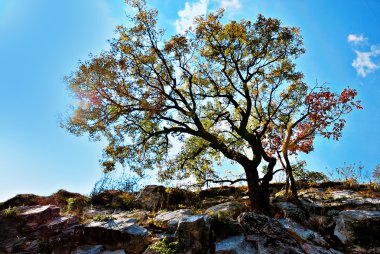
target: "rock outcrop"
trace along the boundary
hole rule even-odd
[[[4,203],[17,205],[0,211],[0,253],[62,253],[93,254],[160,254],[164,253],[189,254],[211,254],[300,253],[333,254],[344,253],[380,253],[380,193],[372,190],[359,191],[329,188],[310,188],[306,190],[300,190],[300,203],[295,204],[287,200],[279,194],[272,197],[273,205],[267,215],[247,212],[248,208],[243,204],[246,199],[244,191],[224,187],[219,190],[215,188],[197,193],[183,192],[174,188],[167,190],[162,186],[148,186],[136,194],[117,191],[108,191],[90,198],[64,191],[60,191],[48,197],[41,197],[30,195],[20,195]],[[18,205],[27,196],[33,197],[32,206]],[[77,209],[73,209],[73,201],[78,201]],[[188,199],[194,197],[194,201]]]

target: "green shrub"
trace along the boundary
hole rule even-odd
[[[102,222],[107,221],[113,219],[113,217],[109,215],[101,214],[97,214],[99,215],[95,215],[93,218],[94,221]]]
[[[19,212],[15,209],[13,209],[9,207],[10,208],[5,209],[2,213],[3,216],[9,218],[13,218],[17,217],[18,213]]]
[[[80,214],[84,211],[82,210],[89,205],[89,199],[84,197],[77,197],[75,198],[71,197],[66,200],[67,202],[66,212],[69,213],[73,212],[79,214]]]
[[[158,254],[175,254],[179,253],[179,243],[176,241],[172,241],[168,238],[164,238],[163,240],[157,242],[152,245],[149,246],[149,248]]]

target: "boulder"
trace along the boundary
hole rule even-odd
[[[115,220],[111,218],[105,221],[93,221],[85,225],[81,230],[81,239],[83,243],[90,244],[101,244],[108,250],[114,250],[123,249],[129,254],[134,254],[141,253],[145,249],[149,242],[148,231],[144,228],[140,227],[135,224],[136,220],[134,219],[117,219]]]
[[[244,235],[240,235],[236,236],[232,236],[215,243],[215,254],[255,254],[258,252],[253,248],[252,244],[245,239]]]
[[[101,254],[103,250],[104,249],[102,245],[82,245],[84,246],[80,246],[75,250],[70,253],[72,254]]]
[[[340,212],[338,217],[336,221],[336,225],[334,231],[334,235],[338,237],[341,242],[345,244],[350,244],[354,243],[360,245],[367,245],[369,244],[373,247],[380,247],[380,211],[351,210],[349,210]]]
[[[328,247],[329,245],[321,234],[305,227],[295,222],[288,218],[283,218],[285,219],[280,219],[278,220],[282,225],[285,228],[293,235],[295,235],[304,242],[311,242],[320,246],[323,246]]]
[[[304,253],[298,241],[293,238],[280,222],[270,217],[252,212],[241,213],[238,218],[238,222],[245,232],[247,236],[246,237],[247,241],[251,241],[258,253],[271,253],[275,254],[296,253]]]
[[[302,223],[303,223],[307,220],[308,216],[307,213],[296,205],[290,202],[280,202],[275,204],[275,206],[283,212],[284,216],[292,219],[295,221]]]
[[[213,217],[215,216],[228,217],[236,218],[242,211],[244,207],[244,205],[238,202],[234,201],[229,201],[231,202],[227,202],[213,206],[209,208],[206,210],[206,214],[207,214]]]
[[[140,190],[139,194],[138,194],[135,202],[136,202],[137,206],[142,207],[140,208],[152,211],[150,210],[157,210],[163,207],[166,202],[167,197],[165,189],[165,187],[156,185],[149,185],[144,188],[144,189]]]
[[[175,237],[179,243],[180,247],[183,249],[185,254],[200,254],[213,253],[214,248],[213,239],[210,223],[210,219],[208,215],[189,215],[179,220],[177,229],[175,233]]]
[[[177,227],[179,220],[187,216],[192,214],[192,213],[191,209],[180,209],[180,210],[164,212],[160,212],[154,219],[155,223],[165,228],[167,228],[174,231]]]
[[[45,206],[33,206],[17,207],[16,210],[17,210],[19,215],[18,215],[22,220],[26,222],[27,226],[31,227],[35,227],[44,223],[48,221],[50,221],[60,216],[60,208],[56,206],[52,205],[47,205]]]

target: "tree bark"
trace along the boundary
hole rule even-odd
[[[244,167],[246,174],[247,177],[248,191],[250,202],[251,210],[260,213],[268,213],[270,208],[269,188],[269,184],[260,184],[257,168],[257,166],[253,165],[246,165]]]

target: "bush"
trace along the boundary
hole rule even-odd
[[[3,216],[9,218],[13,218],[17,217],[18,213],[19,212],[15,209],[8,207],[10,208],[5,209],[2,213]]]
[[[81,215],[85,207],[87,207],[89,204],[89,199],[85,197],[76,197],[74,198],[72,197],[67,199],[67,204],[66,211],[67,213],[71,213],[73,212]]]
[[[168,238],[164,238],[164,239],[153,244],[148,247],[148,248],[152,250],[158,254],[175,254],[179,253],[179,244],[177,241],[173,241]]]

